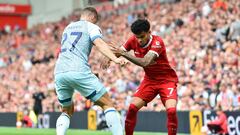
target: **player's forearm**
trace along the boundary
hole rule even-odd
[[[102,53],[111,60],[114,61],[116,61],[114,60],[118,58],[111,52],[111,50],[107,47],[102,47],[99,49],[101,52]]]
[[[96,45],[96,46],[100,52],[108,58],[113,61],[118,58],[112,53],[112,52],[106,44],[101,44],[103,45]]]
[[[125,52],[121,55],[133,63],[137,65],[142,67],[146,67],[148,65],[147,61],[143,58],[139,58],[135,57],[128,52]]]

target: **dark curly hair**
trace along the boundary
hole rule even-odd
[[[144,19],[139,19],[134,22],[133,23],[131,26],[131,30],[134,34],[138,35],[142,33],[143,32],[148,32],[150,29],[150,24],[148,20]]]

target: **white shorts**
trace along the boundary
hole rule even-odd
[[[62,106],[68,106],[72,104],[72,96],[75,90],[81,93],[81,95],[94,102],[101,98],[107,91],[106,89],[103,85],[95,75],[91,73],[75,72],[72,71],[70,72],[59,73],[55,75],[55,87],[58,98],[59,101]]]

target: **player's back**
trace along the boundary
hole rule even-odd
[[[61,46],[61,50],[56,64],[54,74],[71,71],[85,72],[91,72],[90,67],[88,63],[88,58],[92,48],[92,37],[94,34],[91,34],[93,30],[99,30],[100,32],[100,28],[96,25],[91,23],[90,22],[81,20],[81,21],[70,23],[65,29],[62,36]],[[95,33],[97,36],[96,31]]]

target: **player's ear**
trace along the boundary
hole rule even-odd
[[[151,30],[149,30],[148,33],[151,34]]]
[[[92,15],[87,16],[89,17],[89,19],[93,21],[94,24],[96,22],[96,18]]]

